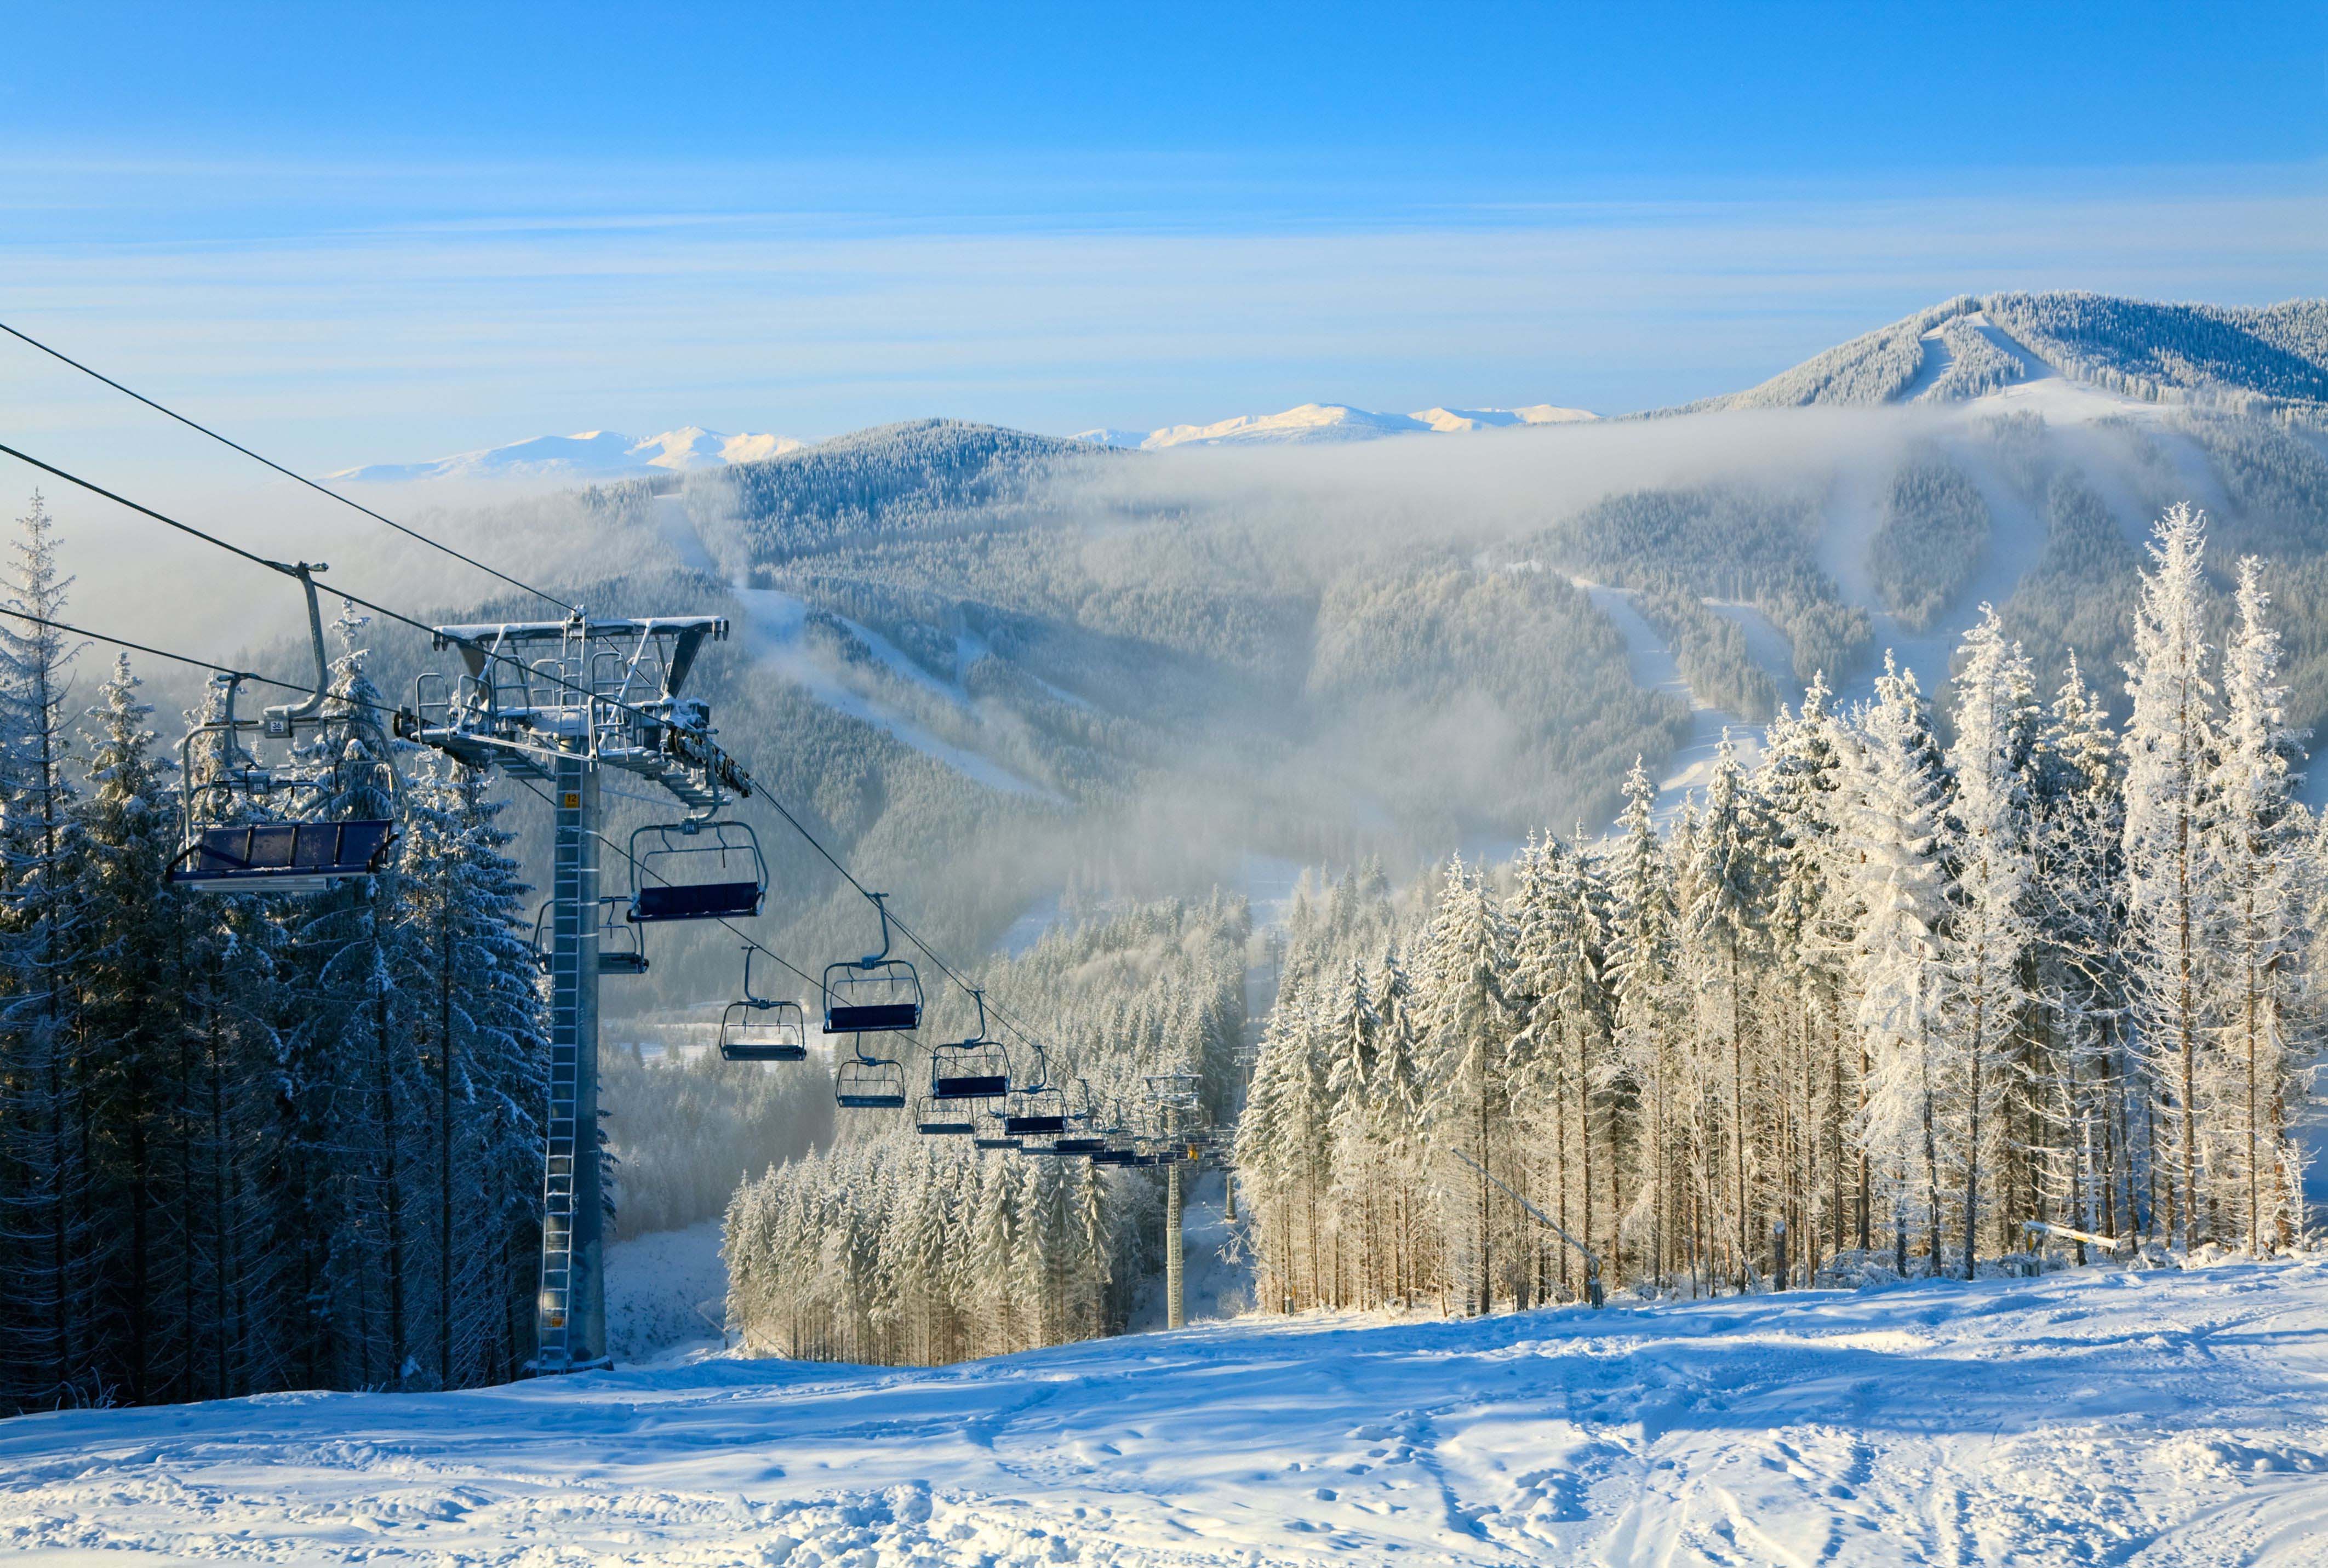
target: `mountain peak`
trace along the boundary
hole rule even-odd
[[[1185,446],[1305,444],[1368,440],[1400,435],[1466,433],[1483,429],[1583,421],[1598,417],[1586,410],[1544,404],[1515,408],[1450,408],[1437,407],[1409,414],[1377,412],[1346,404],[1310,402],[1274,414],[1240,415],[1209,424],[1177,424],[1145,433],[1108,427],[1080,432],[1071,439],[1112,447],[1134,447],[1152,451]]]
[[[770,434],[729,435],[690,425],[643,439],[604,429],[540,437],[459,454],[432,462],[370,465],[335,472],[326,477],[344,481],[382,483],[446,479],[582,479],[619,478],[723,465],[776,455],[805,445],[795,438]]]
[[[2089,408],[2184,403],[2293,418],[2319,426],[2328,416],[2328,300],[2295,300],[2263,308],[2150,302],[2081,291],[1957,296],[1851,339],[1741,391],[1701,400],[1666,412],[1823,405],[1869,406],[1912,401],[1958,402],[1988,398]]]

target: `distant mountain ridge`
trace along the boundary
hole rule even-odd
[[[1673,414],[1723,409],[1962,400],[1997,393],[2023,382],[2056,375],[2137,402],[2189,404],[2227,412],[2285,417],[2315,426],[2328,426],[2328,299],[2298,299],[2260,308],[2148,302],[2083,292],[2008,293],[1954,297],[1837,345],[1751,388],[1656,412]]]
[[[441,479],[624,477],[731,465],[775,456],[806,445],[795,438],[770,434],[728,435],[690,425],[643,439],[611,431],[587,431],[562,437],[543,437],[423,463],[369,465],[340,471],[326,477],[356,482],[399,482]]]
[[[1147,432],[1106,428],[1083,431],[1069,438],[1101,446],[1155,451],[1181,446],[1310,444],[1371,440],[1396,435],[1465,433],[1487,428],[1589,421],[1598,417],[1590,411],[1544,404],[1515,408],[1450,408],[1436,407],[1409,414],[1382,413],[1342,404],[1306,403],[1273,415],[1240,415],[1207,425],[1176,424]]]
[[[1849,340],[1742,390],[1648,412],[1652,417],[1730,409],[1956,401],[2061,393],[2089,414],[2127,403],[2184,404],[2225,413],[2262,415],[2328,429],[2328,299],[2298,299],[2259,307],[2149,302],[2084,292],[2004,293],[1957,296]],[[380,464],[343,470],[329,477],[363,482],[502,478],[600,480],[735,466],[799,452],[810,444],[778,435],[727,435],[690,425],[642,440],[607,430],[540,437],[423,463]],[[1597,414],[1547,403],[1511,408],[1437,407],[1400,414],[1314,401],[1278,412],[1148,429],[1092,428],[1065,438],[1081,446],[1154,452],[1187,447],[1345,444],[1388,437],[1588,422]]]

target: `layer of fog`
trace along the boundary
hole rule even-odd
[[[1869,667],[1834,679],[1847,695],[1861,694],[1886,644],[1899,649],[1932,692],[1981,597],[2003,600],[2042,545],[2042,526],[1975,448],[1974,409],[1755,411],[1310,447],[1187,450],[1077,462],[1033,502],[1096,578],[1143,570],[1141,557],[1109,547],[1157,527],[1234,535],[1274,583],[1318,589],[1352,563],[1426,550],[1451,551],[1480,571],[1507,569],[1527,537],[1614,493],[1719,483],[1799,495],[1826,517],[1819,559],[1846,596],[1879,618]],[[1030,897],[995,926],[1021,945],[1048,912],[1089,900],[1222,886],[1277,899],[1280,868],[1385,851],[1401,872],[1450,852],[1501,857],[1527,829],[1599,831],[1551,801],[1525,822],[1468,820],[1465,784],[1498,766],[1514,725],[1478,695],[1432,711],[1385,708],[1328,733],[1307,733],[1272,702],[1225,690],[1206,723],[1175,737],[1170,756],[1141,770],[1133,793],[990,843],[945,846],[949,861],[1003,860]],[[76,615],[85,625],[296,680],[302,606],[292,584],[112,507],[50,484]],[[624,523],[575,493],[462,490],[373,486],[359,498],[419,530],[559,593],[615,577],[701,573],[709,560],[676,530]],[[180,492],[169,511],[269,559],[329,560],[333,581],[426,620],[512,598],[508,586],[288,482]],[[1863,563],[1885,477],[1912,451],[1936,445],[1962,455],[1990,503],[1995,525],[1987,565],[1928,634],[1889,625]],[[2126,475],[2123,432],[2054,427],[2048,437],[2097,484],[2130,538],[2145,530],[2157,496]],[[722,660],[767,655],[760,672],[815,691],[819,680],[850,680],[860,700],[881,696],[862,671],[794,668],[813,651],[745,634],[715,655]],[[1703,706],[1688,746],[1663,776],[1676,788],[1702,771],[1709,737],[1747,721]],[[165,736],[192,681],[144,660]],[[1437,794],[1450,807],[1413,820],[1408,807]],[[914,882],[949,878],[949,864],[914,867]],[[746,755],[783,737],[729,735]],[[1800,694],[1790,671],[1771,671],[1786,700]]]

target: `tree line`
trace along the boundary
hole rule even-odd
[[[400,839],[383,873],[304,897],[192,896],[165,880],[181,844],[181,786],[204,789],[236,761],[223,742],[195,752],[191,780],[155,734],[126,653],[89,694],[76,674],[85,650],[62,631],[14,619],[0,627],[0,1411],[218,1397],[292,1387],[442,1388],[513,1377],[531,1353],[547,1019],[530,951],[517,931],[525,891],[484,778],[434,754],[398,756],[352,615],[343,617],[324,723],[285,769],[309,784],[270,803],[319,819],[394,817]],[[16,547],[8,607],[53,622],[67,607],[52,523],[36,495]],[[194,721],[218,716],[217,691]]]
[[[1096,1167],[1080,1158],[978,1150],[967,1138],[918,1135],[911,1105],[905,1112],[848,1112],[838,1145],[778,1164],[736,1191],[725,1221],[731,1322],[756,1354],[890,1365],[938,1363],[1119,1333],[1161,1261],[1162,1178],[1157,1170]],[[1244,954],[1251,926],[1244,904],[1216,896],[1203,904],[1166,900],[1051,931],[1025,958],[995,967],[984,981],[1018,1014],[1056,1028],[1042,1057],[999,1028],[1011,1052],[1014,1083],[1044,1079],[1059,1088],[1070,1112],[1091,1110],[1096,1125],[1142,1125],[1150,1075],[1189,1074],[1205,1116],[1218,1115],[1232,1084],[1244,1022]],[[921,1031],[928,1040],[962,1038],[933,1017]],[[927,1084],[925,1062],[908,1061],[909,1084]]]
[[[2286,725],[2280,648],[2258,561],[2239,561],[2221,649],[2200,515],[2177,506],[2160,522],[2138,589],[2120,728],[2073,658],[2049,698],[1992,611],[1966,636],[1943,732],[1913,673],[1888,664],[1872,700],[1838,714],[1816,682],[1750,772],[1726,746],[1710,783],[1659,835],[1652,779],[1637,765],[1618,829],[1598,844],[1538,838],[1498,877],[1457,860],[1435,887],[1402,900],[1378,878],[1350,877],[1299,918],[1281,995],[1267,1019],[1235,1147],[1266,1306],[1517,1303],[1572,1297],[1583,1263],[1455,1151],[1528,1198],[1600,1257],[1610,1283],[1686,1294],[1884,1275],[1970,1274],[2032,1250],[2031,1220],[2191,1252],[2211,1244],[2266,1255],[2301,1233],[2300,1065],[2319,1036],[2314,944],[2328,922],[2328,835],[2290,791],[2301,737]]]

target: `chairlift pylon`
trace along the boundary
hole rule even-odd
[[[165,881],[190,891],[221,893],[312,893],[324,890],[340,881],[380,873],[398,833],[392,818],[304,822],[254,808],[277,790],[324,789],[326,782],[316,778],[277,778],[241,747],[242,732],[296,744],[300,730],[323,725],[330,682],[314,572],[328,568],[317,562],[279,568],[300,580],[305,591],[315,669],[314,690],[296,703],[269,706],[258,720],[239,719],[234,710],[241,676],[227,672],[214,678],[222,699],[222,717],[190,728],[181,746],[182,846],[164,871]],[[207,735],[221,743],[220,765],[200,784],[193,755],[196,740]],[[229,811],[239,803],[245,809],[232,821],[201,822],[198,809],[207,803]],[[394,765],[380,759],[390,799],[398,793]]]
[[[914,1030],[919,1028],[924,999],[918,977],[911,962],[890,956],[890,930],[883,894],[868,894],[880,918],[882,943],[878,952],[857,960],[835,962],[825,968],[822,985],[826,1034],[844,1034]]]
[[[746,945],[743,995],[724,1009],[718,1040],[720,1057],[733,1061],[801,1061],[806,1058],[806,1015],[797,1001],[760,997],[752,990],[750,975],[752,959],[757,949]]]
[[[632,832],[629,854],[634,882],[627,919],[634,924],[751,917],[760,914],[767,887],[766,868],[756,834],[749,824],[732,819],[700,820],[690,817],[675,823],[648,824]]]

